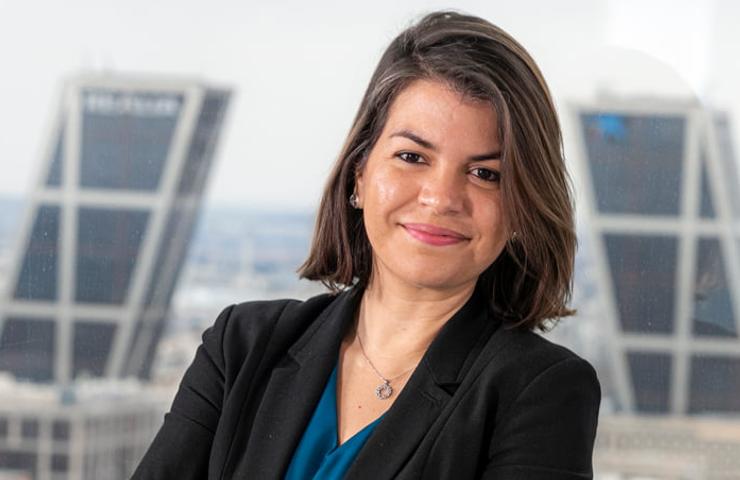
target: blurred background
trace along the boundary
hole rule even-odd
[[[270,2],[110,1],[24,2],[0,0],[0,55],[4,73],[0,82],[0,417],[0,479],[128,479],[159,426],[203,333],[223,307],[239,301],[285,297],[306,298],[324,290],[320,285],[297,280],[295,271],[307,254],[320,193],[379,55],[395,35],[426,12],[449,7],[484,17],[508,31],[530,51],[549,82],[561,116],[566,156],[575,182],[580,245],[573,305],[580,311],[544,336],[570,347],[595,365],[604,390],[594,463],[596,479],[740,479],[740,184],[737,153],[740,107],[740,3],[730,0],[574,0],[351,2]]]

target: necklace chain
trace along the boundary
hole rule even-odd
[[[358,331],[356,334],[360,346],[361,352],[363,356],[368,363],[375,372],[383,381],[385,385],[389,385],[393,381],[397,380],[411,371],[417,366],[415,365],[409,369],[398,375],[392,378],[388,379],[384,377],[374,365],[366,353],[360,336]]]

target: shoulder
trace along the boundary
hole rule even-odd
[[[568,348],[553,342],[534,332],[522,330],[508,330],[501,328],[491,340],[495,351],[486,367],[486,374],[498,387],[501,401],[499,415],[503,414],[524,397],[535,396],[556,396],[560,393],[579,396],[580,400],[598,406],[601,396],[601,388],[597,374],[591,363]]]
[[[231,305],[222,310],[215,322],[203,335],[204,342],[217,343],[224,356],[236,360],[249,352],[260,351],[266,343],[275,341],[289,343],[302,333],[323,310],[335,299],[336,295],[325,293],[310,298],[306,300],[288,299],[249,301]]]

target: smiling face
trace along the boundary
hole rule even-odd
[[[496,259],[503,249],[507,238],[499,184],[500,148],[496,115],[491,105],[464,97],[444,84],[430,80],[417,80],[404,89],[392,103],[385,126],[356,179],[358,201],[361,206],[367,235],[373,251],[373,280],[400,282],[411,286],[441,290],[455,289],[475,283],[479,275]]]

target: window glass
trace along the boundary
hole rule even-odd
[[[15,298],[31,300],[55,300],[57,296],[57,275],[60,210],[58,206],[45,206],[40,207],[36,216],[27,248],[22,263],[18,281],[15,291]]]
[[[700,238],[698,242],[694,291],[694,303],[693,334],[702,336],[737,337],[737,329],[725,269],[726,262],[718,239],[714,238]]]
[[[80,377],[103,376],[111,350],[116,329],[116,325],[107,323],[84,321],[77,321],[74,325],[73,377]]]
[[[203,180],[209,167],[222,116],[226,105],[227,97],[222,94],[213,93],[205,95],[193,135],[191,139],[184,167],[181,174],[178,192],[182,194],[196,192],[202,189]]]
[[[664,413],[669,411],[670,403],[671,355],[664,353],[629,352],[627,356],[635,399],[636,410],[643,412]]]
[[[619,320],[625,332],[660,333],[671,333],[674,329],[674,300],[677,251],[677,241],[675,237],[661,236],[614,234],[608,234],[604,237],[610,272],[619,314]]]
[[[61,185],[61,181],[63,168],[64,142],[64,128],[63,125],[60,129],[55,146],[46,184],[48,186],[56,187]]]
[[[77,302],[121,304],[126,298],[131,277],[138,256],[141,243],[146,230],[149,212],[138,210],[119,210],[83,207],[79,209],[76,281],[76,290],[75,297]]]
[[[691,361],[689,409],[690,413],[722,412],[740,412],[740,359],[731,357],[711,356],[706,356],[694,356]]]
[[[9,372],[19,379],[41,381],[51,381],[54,375],[55,321],[40,319],[10,317],[5,320],[0,341],[0,370]]]
[[[701,171],[701,182],[700,205],[700,216],[704,218],[715,218],[715,210],[712,195],[712,191],[709,186],[709,181],[706,163],[704,160],[704,154],[702,154]]]
[[[614,113],[603,113],[593,114],[583,113],[581,119],[587,156],[598,208],[603,213],[631,213],[653,215],[675,215],[679,214],[683,169],[683,151],[685,119],[680,117],[623,115]]]
[[[154,190],[158,187],[182,103],[182,96],[173,94],[139,93],[133,94],[101,90],[86,90],[83,95],[83,106],[80,169],[80,185],[84,187],[111,189]]]

